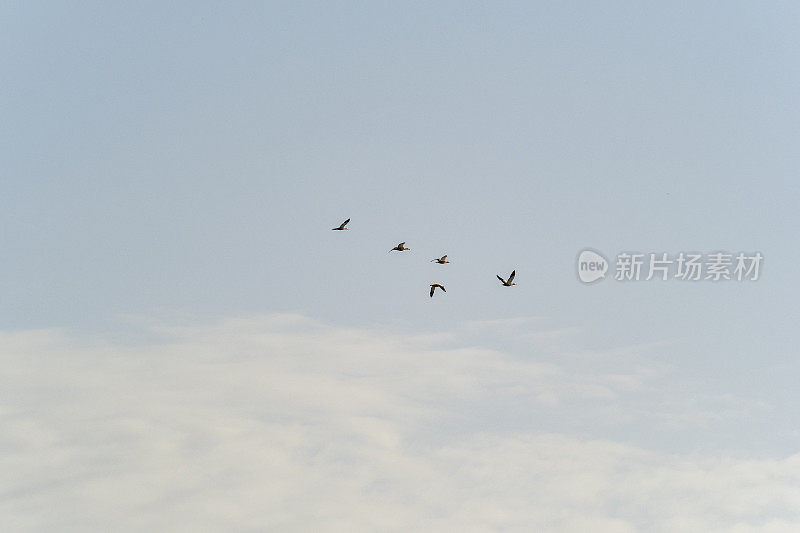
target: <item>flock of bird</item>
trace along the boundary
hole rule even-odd
[[[501,276],[497,275],[497,279],[506,287],[516,285],[513,281],[515,276],[515,270],[513,270],[507,279],[503,279]],[[445,292],[447,291],[441,283],[435,283],[430,285],[430,289],[429,296],[433,297],[436,289],[438,288]],[[412,250],[405,246],[406,242],[402,242],[388,251],[398,251],[402,252]],[[350,221],[349,217],[337,227],[331,229],[335,231],[339,231],[348,230],[347,225]],[[435,262],[438,264],[448,264],[447,255],[443,255],[442,257],[431,260],[431,262]]]

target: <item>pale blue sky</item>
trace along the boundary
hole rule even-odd
[[[94,325],[116,315],[186,308],[204,310],[296,310],[355,323],[398,319],[430,324],[424,283],[437,268],[420,261],[447,251],[453,260],[445,275],[456,288],[437,304],[436,322],[529,314],[611,330],[610,342],[710,335],[723,350],[758,349],[760,361],[792,360],[789,328],[796,318],[795,248],[798,155],[798,8],[792,4],[643,5],[637,2],[566,7],[451,3],[388,5],[267,4],[172,4],[7,5],[3,25],[4,179],[2,185],[2,319],[7,326]],[[589,289],[575,283],[573,257],[586,245],[605,251],[763,251],[765,275],[757,285],[607,284]],[[497,291],[493,273],[520,270],[515,293]],[[384,252],[403,239],[415,252],[398,259]],[[351,234],[331,234],[328,228],[352,216]]]
[[[0,324],[5,331],[59,326],[86,333],[127,329],[129,316],[196,315],[215,318],[253,313],[294,312],[342,327],[387,328],[419,335],[461,328],[471,321],[540,317],[528,326],[533,331],[574,328],[576,350],[658,345],[656,360],[673,366],[677,387],[768,402],[765,416],[724,430],[656,436],[629,428],[635,441],[669,449],[716,447],[766,454],[795,453],[800,445],[797,347],[800,135],[800,6],[795,2],[628,2],[596,3],[353,2],[335,6],[328,2],[140,2],[6,3],[0,10],[0,102],[3,118],[0,133]],[[586,246],[612,257],[618,252],[759,251],[764,255],[761,279],[754,283],[604,282],[585,287],[575,279],[575,257]],[[494,276],[517,268],[517,287],[501,288]],[[428,283],[444,282],[449,292],[428,299]],[[407,254],[386,253],[401,240],[413,249]],[[453,263],[442,267],[427,261],[446,252]],[[498,347],[501,339],[477,336],[471,342]],[[351,232],[329,231],[349,216]],[[507,346],[512,352],[536,359],[524,346]]]

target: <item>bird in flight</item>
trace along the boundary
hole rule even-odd
[[[332,230],[347,230],[350,228],[346,228],[346,226],[350,221],[349,217],[348,219],[343,222],[342,223],[341,225],[335,228],[332,228]]]
[[[430,292],[429,294],[432,298],[437,287],[441,289],[443,292],[447,292],[444,286],[440,284],[436,283],[437,284],[431,284],[430,287]]]
[[[388,251],[401,251],[410,250],[410,248],[405,247],[405,242],[401,242],[400,244]]]
[[[447,256],[448,255],[445,255],[437,259],[431,260],[431,262],[436,262],[439,264],[446,264],[450,262],[446,260]]]
[[[516,285],[513,281],[513,280],[515,276],[515,269],[510,275],[507,280],[505,280],[498,275],[497,276],[498,279],[502,282],[503,286],[509,286]]]

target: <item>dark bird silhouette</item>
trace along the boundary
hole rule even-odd
[[[410,250],[410,248],[405,247],[405,242],[401,242],[400,244],[388,251],[401,251]]]
[[[498,275],[497,276],[498,279],[502,282],[503,286],[511,286],[516,284],[512,282],[515,276],[515,269],[510,275],[507,280],[505,280]]]
[[[335,228],[332,228],[332,230],[348,230],[349,228],[344,227],[350,222],[350,218],[346,219],[341,225]]]
[[[439,264],[446,264],[450,262],[446,260],[447,256],[448,255],[445,255],[440,258],[432,260],[430,261],[432,262],[436,262]]]
[[[435,291],[437,287],[441,289],[443,292],[447,292],[444,286],[440,284],[436,283],[437,284],[431,284],[430,287],[430,297],[433,297]]]

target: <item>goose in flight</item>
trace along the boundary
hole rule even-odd
[[[350,218],[349,218],[343,222],[342,223],[341,225],[335,228],[332,228],[332,230],[347,230],[350,228],[346,228],[346,225],[350,222]]]
[[[512,282],[515,276],[515,269],[510,275],[507,280],[505,280],[498,275],[497,276],[498,279],[502,282],[503,286],[511,286],[516,284]]]
[[[436,283],[430,285],[430,292],[429,294],[432,298],[437,287],[441,289],[443,292],[447,292],[444,286],[440,284]]]
[[[410,250],[410,248],[405,247],[405,242],[401,242],[400,244],[388,251],[401,251]]]
[[[430,261],[432,262],[436,262],[439,264],[446,264],[450,262],[446,260],[447,256],[448,255],[445,255],[441,257]]]

